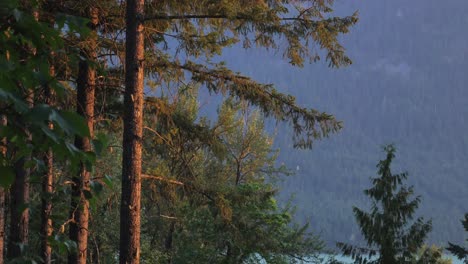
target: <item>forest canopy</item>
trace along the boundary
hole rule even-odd
[[[302,261],[323,249],[322,243],[303,226],[293,225],[291,206],[281,207],[276,203],[277,181],[288,172],[282,167],[276,167],[272,139],[264,132],[263,116],[289,123],[294,130],[294,142],[299,147],[311,147],[313,141],[338,131],[342,125],[332,115],[297,105],[294,97],[281,93],[272,85],[259,83],[210,60],[226,48],[241,42],[244,48],[258,47],[279,50],[292,65],[302,66],[305,61],[318,61],[322,53],[332,68],[351,64],[338,40],[357,20],[356,14],[345,17],[334,17],[330,1],[109,1],[3,1],[0,7],[0,47],[0,90],[2,122],[0,136],[2,140],[0,206],[0,257],[10,261],[36,263],[68,262],[73,263],[115,262],[117,255],[121,263],[139,263],[141,257],[150,262],[189,263],[211,262],[228,263],[257,262],[261,259],[272,263]],[[197,89],[205,89],[225,97],[219,108],[217,123],[198,116]],[[159,97],[146,92],[150,88],[158,91]]]

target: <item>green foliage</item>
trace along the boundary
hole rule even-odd
[[[258,47],[281,49],[292,65],[302,66],[306,60],[317,61],[322,55],[335,67],[351,64],[337,38],[358,21],[356,15],[341,18],[332,16],[331,1],[256,1],[148,1],[144,18],[147,43],[145,54],[146,71],[154,87],[177,87],[179,99],[169,98],[161,88],[161,98],[146,97],[147,125],[143,141],[145,148],[144,177],[148,184],[144,185],[142,255],[150,262],[172,261],[180,263],[221,262],[232,263],[266,261],[270,263],[284,263],[310,256],[323,246],[317,238],[306,232],[306,226],[292,225],[292,208],[279,206],[275,200],[277,179],[289,173],[283,168],[274,166],[278,152],[272,150],[272,140],[265,132],[260,112],[249,113],[248,106],[253,105],[266,115],[292,124],[299,145],[309,147],[313,141],[341,128],[341,124],[330,115],[314,110],[299,107],[293,97],[278,92],[273,86],[260,84],[211,61],[226,48],[242,41],[246,49],[254,43]],[[33,179],[39,179],[45,167],[41,156],[50,149],[54,155],[55,191],[47,197],[53,204],[54,235],[49,239],[54,249],[54,260],[63,263],[66,252],[76,250],[76,245],[64,236],[69,223],[68,200],[62,198],[69,196],[69,177],[76,174],[77,165],[85,164],[89,170],[95,164],[90,190],[83,194],[90,203],[91,215],[89,257],[91,263],[97,259],[110,263],[115,262],[118,220],[115,203],[119,200],[117,177],[121,159],[118,140],[122,129],[120,125],[122,102],[119,89],[122,85],[122,57],[125,41],[120,35],[125,26],[119,1],[99,2],[99,25],[97,31],[98,47],[90,46],[86,37],[90,32],[86,20],[82,18],[94,4],[88,1],[77,3],[66,1],[9,1],[0,5],[0,100],[0,108],[9,124],[1,127],[0,137],[8,141],[8,155],[1,157],[2,187],[11,185],[12,165],[22,157],[33,157],[27,165],[33,172]],[[92,141],[95,153],[79,151],[72,142],[73,137],[90,137],[83,119],[71,111],[78,64],[87,57],[84,53],[95,51],[102,61],[89,63],[94,67],[101,63],[107,67],[98,67],[97,102],[98,116],[106,121],[98,120],[96,127],[115,141],[112,148],[107,138],[99,135]],[[197,85],[215,93],[232,96],[220,109],[218,122],[212,124],[197,114],[198,105],[193,87]],[[38,229],[40,191],[33,185],[31,230]],[[31,234],[29,254],[37,248],[41,238]],[[57,96],[55,106],[44,100],[46,89]],[[53,75],[49,74],[50,66],[57,66]],[[315,53],[316,49],[322,50],[325,55]],[[181,86],[188,79],[192,83]]]
[[[9,1],[9,5],[2,5],[0,10],[2,17],[0,24],[1,33],[0,38],[0,63],[2,70],[0,74],[0,108],[2,113],[8,121],[8,127],[1,126],[0,136],[10,143],[9,147],[13,150],[8,157],[2,157],[2,163],[11,168],[14,162],[35,152],[41,152],[50,147],[61,159],[71,161],[71,167],[75,167],[81,160],[91,164],[93,159],[88,155],[77,150],[69,140],[74,136],[89,136],[89,132],[83,119],[75,113],[44,104],[32,105],[33,96],[39,97],[45,86],[53,90],[56,95],[65,95],[63,83],[48,74],[52,53],[60,54],[65,45],[62,39],[62,34],[87,34],[78,26],[70,26],[83,19],[70,16],[61,20],[61,24],[56,27],[52,27],[45,22],[37,21],[32,12],[33,7],[21,6],[18,1]],[[39,159],[32,159],[36,162],[35,166],[41,166]],[[54,130],[49,127],[48,122],[54,123]],[[69,54],[70,63],[73,63],[73,54]],[[3,181],[5,188],[12,181]],[[37,2],[31,1],[32,6]]]
[[[427,234],[432,230],[431,221],[426,222],[421,218],[417,218],[413,224],[409,225],[415,211],[418,207],[420,200],[419,196],[411,200],[411,197],[414,194],[413,187],[407,187],[402,183],[407,177],[407,173],[396,174],[392,174],[390,166],[395,156],[395,148],[391,145],[384,147],[386,154],[386,159],[380,161],[377,166],[379,177],[372,179],[373,187],[363,192],[371,199],[372,203],[371,211],[367,212],[355,207],[353,209],[354,214],[363,235],[367,243],[368,248],[354,246],[343,243],[338,243],[344,254],[352,257],[356,263],[377,263],[384,264],[407,263],[423,244]]]
[[[293,68],[274,56],[274,52],[236,49],[226,52],[222,57],[229,67],[257,80],[263,80],[278,87],[290,87],[287,92],[296,95],[298,104],[319,109],[330,113],[343,122],[344,129],[327,139],[314,143],[314,151],[294,150],[290,140],[292,132],[282,126],[271,128],[276,130],[275,145],[281,149],[279,160],[291,168],[300,167],[295,177],[282,185],[282,193],[295,193],[298,219],[314,218],[313,227],[323,229],[321,236],[331,247],[337,241],[347,241],[354,238],[363,242],[359,229],[352,219],[352,205],[364,208],[367,204],[361,191],[367,187],[368,177],[374,175],[375,157],[380,153],[379,146],[384,142],[394,142],[398,148],[398,158],[393,164],[408,171],[410,175],[408,184],[414,186],[423,199],[417,214],[432,219],[433,230],[428,237],[427,244],[445,245],[448,241],[460,245],[464,244],[466,237],[459,222],[467,210],[468,194],[467,190],[468,152],[468,118],[468,109],[466,105],[468,76],[461,69],[468,69],[468,60],[461,59],[458,52],[467,40],[467,35],[458,33],[465,31],[464,12],[468,7],[468,1],[431,1],[431,7],[422,12],[420,8],[428,5],[426,0],[396,1],[335,1],[334,7],[343,15],[359,9],[359,22],[343,39],[347,54],[353,59],[353,65],[342,70],[330,70],[320,64],[306,65],[300,70]],[[433,34],[441,34],[436,39]]]
[[[441,248],[434,246],[429,247],[425,245],[418,250],[417,254],[414,255],[413,258],[410,263],[413,264],[450,264],[453,262],[449,259],[442,258],[443,254],[443,248]]]
[[[307,227],[292,224],[292,210],[288,207],[282,208],[276,201],[276,182],[284,175],[289,173],[282,167],[275,168],[276,152],[272,150],[272,140],[264,131],[263,122],[258,112],[245,109],[245,103],[230,99],[226,100],[219,109],[217,121],[211,125],[203,118],[197,118],[196,89],[187,89],[180,92],[175,103],[152,101],[158,111],[158,122],[148,129],[145,137],[147,172],[149,184],[144,185],[143,214],[144,222],[142,226],[144,231],[142,258],[149,259],[160,262],[170,260],[174,263],[257,263],[261,260],[271,263],[289,263],[310,257],[323,248],[318,238],[307,233]],[[167,112],[169,116],[162,114],[168,108],[176,110]],[[153,120],[153,115],[146,114],[147,120]]]
[[[41,211],[36,209],[40,207],[41,199],[49,199],[54,205],[53,220],[55,233],[48,239],[54,251],[54,260],[64,261],[63,256],[69,251],[77,250],[75,244],[63,235],[69,214],[64,198],[69,195],[65,177],[57,177],[69,173],[73,173],[81,162],[90,167],[96,162],[94,153],[85,153],[74,147],[73,140],[74,136],[89,137],[89,132],[83,118],[71,111],[73,104],[67,105],[69,93],[68,84],[61,74],[51,76],[50,71],[51,66],[66,67],[66,63],[77,64],[79,56],[77,50],[70,49],[65,52],[68,44],[64,40],[65,35],[86,35],[86,20],[75,16],[64,16],[58,13],[46,14],[51,17],[38,19],[38,14],[42,7],[43,1],[3,1],[0,5],[0,111],[8,124],[0,126],[0,137],[7,142],[7,154],[1,156],[0,164],[2,169],[0,184],[6,189],[12,185],[15,176],[12,172],[15,162],[26,157],[34,157],[24,165],[33,172],[28,180],[31,184],[31,202],[16,209],[29,208],[30,216],[30,236],[28,245],[22,245],[22,257],[14,260],[10,263],[42,263],[37,253],[41,239],[38,234]],[[55,158],[54,174],[57,178],[54,183],[55,190],[53,195],[41,195],[37,186],[44,172],[43,154],[51,150]],[[47,93],[54,95],[58,105],[52,105],[44,99]],[[59,56],[67,62],[61,65],[53,59]]]
[[[4,188],[7,188],[13,184],[15,176],[14,171],[11,167],[1,166],[0,167],[0,175],[1,173],[2,177],[0,177],[0,186]]]
[[[459,245],[454,244],[449,242],[449,247],[446,249],[448,250],[458,258],[465,261],[465,263],[468,263],[468,249],[463,247]],[[466,215],[465,213],[465,218],[461,221],[464,227],[465,231],[467,231],[468,233],[468,212]]]
[[[173,102],[165,98],[150,98],[147,102],[145,112],[146,125],[144,141],[145,148],[142,211],[142,259],[152,263],[170,262],[181,263],[257,263],[261,260],[270,263],[293,263],[311,257],[322,249],[323,245],[316,236],[307,233],[307,227],[293,224],[293,210],[288,206],[279,206],[275,197],[277,193],[276,184],[282,176],[290,174],[284,167],[274,167],[277,154],[272,148],[272,139],[264,131],[263,122],[258,112],[245,109],[245,104],[230,99],[223,103],[219,110],[218,120],[212,124],[198,114],[197,89],[182,89]],[[90,226],[91,242],[89,246],[89,261],[113,262],[118,245],[117,231],[118,223],[119,179],[108,175],[118,175],[120,167],[120,147],[113,147],[112,153],[107,151],[97,162],[95,176],[102,185],[101,195],[92,211],[93,217]],[[117,144],[120,134],[110,134],[111,145]]]
[[[344,54],[344,49],[339,42],[339,36],[348,33],[350,28],[357,22],[357,14],[343,17],[333,16],[332,1],[240,1],[163,1],[147,3],[145,22],[148,38],[155,41],[149,43],[150,47],[156,45],[157,49],[150,48],[145,60],[149,76],[154,77],[153,84],[161,86],[165,84],[178,86],[188,79],[197,84],[201,84],[211,92],[224,95],[228,94],[239,99],[244,100],[257,107],[266,115],[281,121],[289,122],[294,130],[294,141],[298,147],[311,148],[313,140],[327,136],[341,129],[341,123],[332,116],[314,109],[299,107],[292,96],[281,93],[273,85],[260,83],[227,68],[224,62],[214,63],[212,59],[228,48],[239,42],[245,48],[257,47],[279,51],[293,65],[302,67],[305,61],[316,61],[324,56],[332,68],[349,65],[352,61]]]

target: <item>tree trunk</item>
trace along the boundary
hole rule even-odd
[[[22,253],[21,251],[22,246],[27,245],[29,237],[29,179],[30,173],[29,162],[31,159],[31,153],[29,153],[17,160],[14,165],[15,179],[10,190],[10,215],[10,231],[8,239],[8,243],[7,258],[10,259],[21,257]],[[29,108],[34,107],[34,87],[23,87],[25,90],[25,100]],[[26,136],[28,141],[32,142],[32,136],[26,125],[24,127],[24,133]],[[39,19],[39,10],[32,10],[33,16],[37,22]],[[37,53],[34,47],[30,51],[33,56]]]
[[[52,251],[51,247],[47,239],[52,235],[53,229],[51,216],[52,210],[52,204],[50,200],[53,192],[53,185],[54,181],[53,176],[53,153],[50,148],[45,155],[45,163],[47,170],[44,176],[42,183],[42,190],[43,194],[42,200],[41,223],[41,240],[42,238],[41,249],[42,257],[45,264],[50,264]]]
[[[4,264],[4,257],[5,235],[5,225],[6,219],[5,208],[5,191],[1,186],[0,188],[0,264]],[[2,138],[0,144],[0,152],[1,154],[3,159],[6,160],[7,145],[6,138]],[[4,127],[8,126],[7,125],[7,119],[5,115],[1,115],[0,118],[0,125]]]
[[[172,254],[173,246],[173,235],[175,231],[175,221],[172,221],[170,224],[169,230],[165,240],[165,251],[168,257],[168,259],[167,263],[169,264],[173,263],[173,252]]]
[[[43,259],[43,263],[50,264],[52,259],[51,258],[52,250],[50,245],[47,239],[52,235],[53,229],[51,216],[52,208],[51,198],[53,193],[54,185],[53,168],[54,162],[52,149],[49,149],[45,155],[44,160],[46,168],[45,174],[42,180],[42,197],[41,220],[41,230],[40,228],[41,236],[41,255]],[[55,102],[53,90],[49,87],[46,87],[46,98],[45,103],[53,106]],[[50,76],[55,76],[55,69],[52,60],[49,67],[49,72]],[[53,129],[53,124],[51,121],[48,128]]]
[[[77,83],[77,113],[85,118],[91,136],[83,138],[79,137],[75,138],[75,146],[79,149],[85,152],[92,151],[92,147],[91,140],[93,136],[94,128],[94,115],[96,71],[91,64],[96,61],[97,43],[96,32],[93,32],[89,42],[89,47],[81,51],[82,55],[86,60],[80,61]],[[69,233],[70,239],[77,243],[77,252],[70,253],[68,257],[68,263],[75,264],[82,264],[86,263],[87,253],[88,230],[89,214],[89,201],[85,198],[85,193],[90,191],[90,171],[86,168],[85,164],[81,164],[80,172],[78,176],[73,178],[71,208],[71,218],[75,221],[71,221]],[[89,16],[91,20],[89,26],[91,30],[96,31],[98,24],[98,8],[90,8],[89,12]]]
[[[1,186],[0,189],[0,263],[4,263],[4,251],[5,231],[5,215],[4,211],[5,205],[5,192],[3,188]]]
[[[3,255],[3,259],[5,263],[7,255],[6,257],[7,242],[8,236],[9,224],[7,220],[9,219],[10,205],[10,194],[9,189],[4,189],[4,208],[3,212],[4,218],[4,225],[3,227],[4,235]]]
[[[11,187],[10,196],[10,230],[8,240],[8,248],[7,255],[8,259],[12,259],[20,257],[22,255],[21,246],[28,244],[29,230],[29,181],[30,169],[27,165],[31,158],[29,154],[26,155],[14,163],[15,179]],[[34,94],[32,90],[28,89],[26,92],[26,101],[30,108],[33,106]],[[26,127],[24,131],[30,141],[31,139],[31,135]]]
[[[144,28],[143,24],[144,12],[144,0],[128,0],[126,8],[126,43],[125,72],[124,119],[123,150],[122,173],[122,185],[120,227],[120,264],[135,264],[139,263],[140,255],[140,240],[141,174],[142,137],[143,117],[143,108],[144,68],[144,37],[143,32]]]
[[[385,240],[381,242],[380,250],[379,255],[380,253],[380,258],[381,264],[389,264],[398,263],[396,258],[397,254],[393,241],[397,241],[396,240],[391,234],[392,233],[386,233]]]

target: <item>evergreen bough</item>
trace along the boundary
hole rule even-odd
[[[408,173],[392,174],[391,169],[391,164],[395,156],[395,148],[392,144],[384,147],[386,154],[386,159],[380,161],[377,166],[379,177],[372,179],[373,187],[364,191],[365,195],[372,199],[372,204],[370,212],[366,212],[356,207],[352,209],[368,247],[359,247],[342,243],[337,243],[344,255],[351,256],[356,263],[394,264],[405,263],[411,263],[413,257],[422,246],[427,235],[432,230],[432,224],[430,220],[426,222],[422,217],[418,218],[411,224],[409,223],[413,218],[415,211],[418,207],[420,202],[420,196],[411,199],[414,193],[412,186],[408,187],[402,183],[408,178]]]
[[[449,247],[446,249],[448,250],[458,258],[468,264],[468,250],[467,248],[463,248],[462,246],[454,244],[449,242]],[[466,213],[464,217],[464,220],[461,221],[463,225],[465,230],[468,232],[468,213]],[[468,242],[468,238],[466,241]]]

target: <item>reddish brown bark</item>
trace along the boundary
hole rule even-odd
[[[41,220],[41,227],[40,231],[42,240],[41,243],[41,254],[44,264],[50,264],[52,260],[51,257],[52,253],[52,249],[47,239],[52,235],[53,229],[51,216],[52,210],[52,204],[50,199],[53,193],[54,187],[54,180],[53,171],[54,161],[52,149],[49,149],[45,155],[44,160],[46,167],[46,171],[43,177],[42,182],[42,197]],[[50,87],[46,87],[46,98],[45,103],[50,105],[54,105],[54,93]],[[49,67],[49,74],[54,77],[55,74],[55,69],[52,61]],[[53,123],[49,123],[49,128],[53,130]]]
[[[52,249],[47,239],[52,235],[53,229],[51,216],[52,210],[52,204],[50,198],[52,195],[54,186],[53,185],[53,152],[49,149],[46,154],[45,159],[46,166],[47,170],[44,176],[42,184],[42,190],[43,194],[41,218],[42,218],[41,225],[41,234],[42,238],[41,249],[42,257],[45,264],[50,264],[51,262]]]
[[[85,118],[90,133],[90,137],[77,137],[75,140],[75,146],[79,149],[86,152],[92,151],[92,140],[94,129],[94,116],[95,94],[96,72],[92,63],[96,62],[97,42],[95,31],[88,40],[89,45],[86,49],[82,50],[82,54],[87,60],[80,61],[77,82],[77,113]],[[89,214],[89,201],[85,198],[85,193],[90,191],[90,171],[86,168],[85,164],[81,164],[80,172],[78,176],[73,178],[71,212],[70,216],[73,220],[70,225],[69,235],[71,240],[77,242],[77,252],[71,252],[68,257],[68,263],[75,264],[86,264],[87,252]],[[89,15],[91,21],[88,26],[94,31],[98,28],[98,8],[90,8]]]
[[[124,123],[123,146],[122,175],[122,185],[120,227],[120,264],[138,264],[140,260],[140,219],[141,197],[141,165],[142,147],[143,111],[144,66],[144,37],[143,32],[144,28],[143,24],[144,14],[144,0],[128,0],[126,7],[126,47],[125,68]]]

